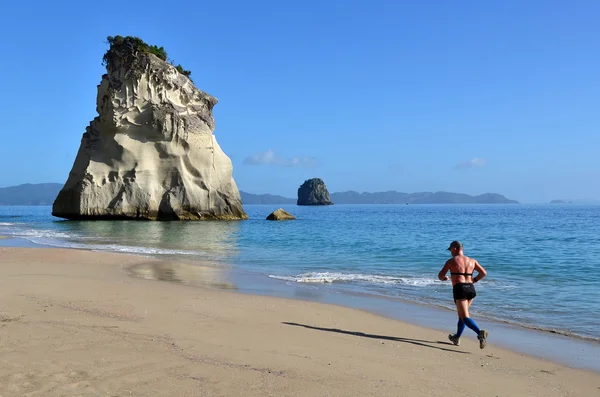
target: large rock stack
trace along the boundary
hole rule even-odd
[[[86,129],[69,177],[54,202],[52,215],[69,219],[139,219],[164,220],[247,219],[236,184],[232,176],[232,163],[219,146],[212,132],[216,126],[211,112],[218,99],[197,89],[189,77],[189,72],[168,63],[163,49],[147,45],[136,37],[109,37],[110,48],[104,56],[107,71],[98,87],[97,106],[98,115]]]

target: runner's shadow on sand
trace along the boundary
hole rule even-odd
[[[372,334],[368,334],[360,332],[343,330],[335,328],[325,328],[290,322],[282,322],[282,324],[307,328],[322,331],[338,333],[362,337],[376,339],[386,340],[398,342],[408,343],[420,346],[432,348],[455,353],[466,354],[471,354],[468,352],[446,348],[433,345],[431,344],[446,345],[452,346],[450,342],[422,340],[398,337],[389,336]]]

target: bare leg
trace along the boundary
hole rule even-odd
[[[462,300],[456,300],[456,304],[458,316],[461,320],[463,320],[467,317],[469,317],[469,309],[470,305],[472,302],[472,300],[460,299]]]
[[[469,312],[470,307],[473,302],[473,299],[469,299],[471,300],[467,300],[468,306],[467,304],[467,308],[466,317],[470,317]]]

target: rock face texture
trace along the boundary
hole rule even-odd
[[[305,181],[298,189],[298,196],[297,205],[332,205],[329,193],[323,180],[319,178],[314,178]]]
[[[98,115],[87,127],[68,179],[54,202],[52,212],[54,216],[70,219],[137,219],[160,220],[247,219],[236,184],[232,176],[232,163],[221,149],[212,133],[216,125],[211,112],[218,99],[197,89],[189,78],[178,72],[176,68],[153,54],[122,47],[114,49],[107,63],[107,71],[98,87],[97,104]]]
[[[267,216],[266,220],[276,220],[274,221],[281,220],[295,220],[296,218],[291,214],[281,208],[278,209]]]

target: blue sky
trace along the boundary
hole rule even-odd
[[[170,57],[191,71],[196,86],[220,99],[214,110],[217,140],[234,165],[234,177],[241,191],[295,196],[297,188],[306,178],[323,177],[330,191],[451,191],[473,194],[496,192],[524,202],[539,202],[557,198],[600,198],[600,1],[379,1],[306,0],[301,2],[265,1],[184,1],[168,3],[153,1],[127,1],[115,4],[55,1],[11,2],[1,6],[3,54],[0,64],[0,97],[2,146],[0,187],[29,182],[65,182],[85,128],[94,117],[97,86],[104,71],[101,62],[107,35],[136,35],[149,43],[164,46]]]

